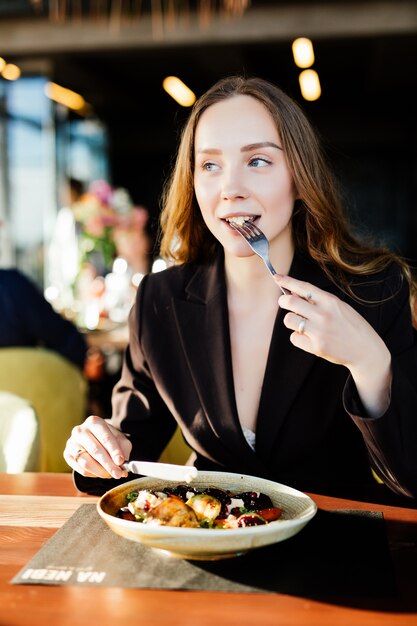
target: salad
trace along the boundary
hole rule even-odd
[[[267,524],[280,518],[283,513],[282,509],[274,506],[269,496],[256,491],[237,493],[216,487],[198,488],[180,484],[174,487],[167,487],[160,490],[142,489],[128,493],[126,499],[126,505],[118,509],[117,516],[124,519],[146,524],[194,528],[233,529]]]

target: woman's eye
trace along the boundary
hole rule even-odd
[[[209,172],[217,171],[219,168],[220,167],[216,164],[212,162],[206,162],[202,164],[202,169]]]
[[[256,168],[260,167],[264,167],[271,164],[271,163],[272,162],[265,158],[259,157],[254,157],[249,161],[249,165]]]

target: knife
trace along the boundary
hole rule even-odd
[[[122,464],[121,468],[129,472],[136,474],[164,479],[179,482],[185,482],[189,483],[198,476],[198,471],[195,467],[156,462],[136,461],[130,461]]]

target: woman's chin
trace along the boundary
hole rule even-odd
[[[243,239],[242,241],[238,241],[226,244],[224,247],[225,255],[244,259],[245,258],[249,258],[255,255],[254,253],[248,245]]]

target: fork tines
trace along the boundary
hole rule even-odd
[[[244,238],[252,250],[262,259],[272,276],[273,276],[277,273],[270,261],[269,256],[269,244],[268,240],[262,231],[254,224],[248,221],[241,225],[233,222],[229,222],[232,227]],[[283,294],[289,294],[290,292],[286,288],[279,286]]]
[[[251,222],[246,222],[243,224],[238,224],[234,222],[228,222],[233,228],[247,239],[253,241],[257,238],[261,238],[265,236],[263,234],[260,230],[256,225]]]

